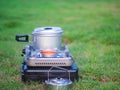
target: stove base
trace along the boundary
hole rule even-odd
[[[48,72],[51,67],[30,67],[25,64],[22,64],[22,72],[20,73],[22,73],[21,77],[23,82],[29,81],[33,81],[46,82],[44,81],[48,79]],[[54,67],[51,71],[50,69],[49,75],[49,78],[69,78],[68,72],[70,73],[70,78],[72,81],[77,80],[79,79],[78,70],[78,69],[75,63],[73,63],[71,67],[63,67],[69,71],[67,72],[66,71],[55,68]]]

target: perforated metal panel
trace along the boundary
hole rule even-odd
[[[29,58],[26,62],[28,66],[71,66],[73,62],[72,58],[70,57],[66,58]]]

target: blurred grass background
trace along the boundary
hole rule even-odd
[[[0,0],[0,90],[44,90],[44,84],[38,84],[37,82],[33,82],[31,85],[21,82],[20,72],[21,64],[24,59],[20,56],[22,48],[29,43],[20,43],[15,41],[15,35],[20,34],[31,34],[34,28],[38,27],[49,26],[58,26],[63,28],[64,32],[63,39],[63,43],[68,44],[71,52],[74,58],[79,69],[79,73],[83,78],[78,81],[74,83],[73,90],[120,90],[120,1],[118,0]]]

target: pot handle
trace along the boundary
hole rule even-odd
[[[70,80],[70,72],[67,71],[69,70],[67,69],[56,66],[53,66],[49,69],[48,74],[48,82],[50,79],[49,80],[50,76],[50,71],[54,68],[55,68],[66,71],[67,73],[68,72],[69,80]]]
[[[16,35],[16,41],[21,42],[29,42],[29,35]]]

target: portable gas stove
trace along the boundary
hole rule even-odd
[[[29,36],[32,36],[32,44],[28,45],[25,46],[22,51],[22,56],[24,56],[24,60],[23,60],[21,73],[22,79],[22,81],[26,82],[27,81],[36,81],[45,82],[46,79],[47,81],[48,76],[48,72],[50,73],[49,78],[68,78],[69,76],[67,73],[71,74],[70,75],[70,79],[73,80],[71,81],[78,80],[78,69],[75,63],[67,45],[61,45],[62,29],[58,27],[43,27],[39,28],[36,28],[31,35],[18,35],[16,36],[16,40],[20,42],[29,42]],[[67,71],[60,69],[58,69],[61,68],[63,68],[66,69]],[[51,67],[54,67],[54,68],[50,70]],[[57,68],[56,67],[60,67],[58,68]]]

